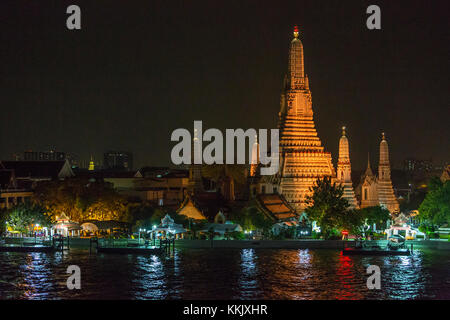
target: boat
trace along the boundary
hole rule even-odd
[[[377,244],[373,245],[369,245],[363,242],[362,243],[358,242],[356,243],[356,247],[352,248],[346,248],[342,251],[343,255],[356,255],[379,256],[400,256],[411,255],[412,249],[412,245],[410,250],[406,247],[405,240],[403,237],[396,235],[388,238],[388,243],[386,248],[382,248]]]

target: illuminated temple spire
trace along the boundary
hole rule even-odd
[[[257,135],[255,135],[255,141],[252,147],[252,153],[250,161],[251,161],[250,170],[250,176],[252,176],[252,177],[256,175],[257,168],[259,163],[259,147]]]
[[[382,139],[380,143],[380,153],[378,173],[378,196],[380,204],[388,209],[391,213],[399,211],[399,204],[395,196],[392,184],[391,177],[391,173],[389,159],[389,155],[388,144],[385,138],[385,135],[383,131],[382,135]]]
[[[374,175],[371,168],[370,163],[370,155],[368,152],[368,159],[367,166],[366,170],[365,175],[374,176]]]
[[[201,132],[202,131],[198,132],[197,128],[194,128],[194,136],[192,145],[191,156],[191,164],[189,170],[189,184],[188,189],[190,194],[195,194],[203,191],[202,168],[201,161],[202,151],[200,142],[199,133],[201,136]]]
[[[317,134],[313,119],[312,100],[307,77],[304,71],[303,45],[299,37],[298,28],[294,27],[294,37],[290,44],[288,67],[288,72],[285,78],[284,87],[281,97],[281,103],[279,115],[280,143],[280,190],[286,200],[298,210],[304,209],[306,196],[310,194],[309,188],[313,186],[317,179],[326,176],[336,177],[331,160],[331,154],[325,151]]]
[[[94,161],[92,155],[91,155],[88,169],[89,171],[93,171],[95,170],[95,166]]]
[[[355,195],[352,183],[351,176],[351,164],[349,154],[349,144],[348,140],[346,136],[346,128],[345,125],[342,129],[342,135],[339,142],[339,155],[337,167],[337,183],[341,185],[344,189],[343,197],[349,202],[351,208],[357,208],[358,206]]]
[[[296,25],[294,28],[294,37],[291,42],[289,57],[289,64],[288,69],[290,77],[291,85],[296,82],[296,80],[304,78],[304,64],[303,47],[302,43],[299,38],[299,33],[298,28]]]

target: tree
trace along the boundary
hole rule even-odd
[[[148,202],[142,202],[140,203],[128,203],[123,219],[133,225],[137,224],[138,221],[145,221],[150,219],[155,209],[154,205]]]
[[[117,193],[110,184],[99,181],[91,181],[85,178],[75,178],[39,183],[34,193],[33,202],[45,208],[46,212],[53,217],[65,213],[71,220],[80,222],[84,220],[92,219],[99,220],[122,220],[126,217],[127,207],[127,203],[124,197]]]
[[[386,226],[387,221],[391,218],[390,213],[387,209],[380,206],[371,206],[373,207],[368,207],[357,210],[357,213],[363,218],[363,222],[368,225],[371,226],[374,224],[378,227],[382,228]]]
[[[363,235],[365,230],[364,229],[364,217],[358,210],[352,209],[354,210],[349,210],[344,213],[341,218],[341,221],[340,226],[342,230],[345,230],[354,235]]]
[[[343,188],[335,183],[331,184],[331,177],[325,177],[322,179],[318,179],[313,187],[309,188],[312,193],[313,194],[306,197],[306,203],[308,207],[305,210],[310,221],[316,221],[320,227],[321,231],[325,238],[329,238],[332,234],[334,229],[341,229],[349,227],[350,223],[355,219],[354,216],[348,213],[349,203],[343,196]]]
[[[442,182],[439,178],[435,177],[430,180],[428,187],[428,192],[425,197],[419,208],[419,219],[424,222],[428,222],[434,225],[438,226],[444,224],[450,224],[450,181]]]
[[[7,209],[3,208],[1,209],[0,210],[0,235],[2,235],[6,229],[6,223],[8,215]]]
[[[6,219],[6,223],[7,227],[15,231],[18,231],[22,233],[26,233],[32,230],[33,226],[38,224],[43,227],[50,227],[52,223],[51,222],[51,218],[46,214],[44,209],[37,205],[33,204],[29,202],[25,202],[17,205],[7,211]]]
[[[270,230],[273,224],[273,221],[269,219],[261,212],[254,206],[249,206],[240,210],[232,211],[230,215],[230,220],[234,223],[238,224],[245,230],[262,230],[265,234]]]

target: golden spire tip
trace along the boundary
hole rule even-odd
[[[298,38],[299,34],[299,30],[297,26],[294,26],[294,31],[293,35],[294,33],[294,38]]]

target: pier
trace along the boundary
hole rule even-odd
[[[6,239],[0,242],[0,252],[52,252],[55,248],[51,245],[51,241],[34,238],[23,238],[18,241],[11,242]]]
[[[175,241],[172,239],[163,239],[143,240],[117,239],[106,239],[90,238],[90,253],[95,248],[98,253],[105,253],[128,254],[169,254],[174,252],[175,246]]]

